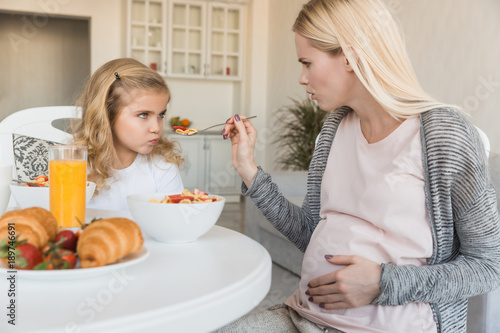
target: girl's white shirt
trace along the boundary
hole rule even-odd
[[[109,189],[101,191],[98,195],[94,195],[87,205],[87,208],[96,209],[125,211],[129,210],[127,199],[130,194],[159,192],[167,194],[177,194],[182,192],[184,188],[181,176],[177,166],[167,162],[160,156],[156,156],[149,160],[148,155],[137,154],[137,157],[131,165],[125,169],[115,170],[114,175],[106,180]]]

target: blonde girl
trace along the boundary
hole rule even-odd
[[[325,121],[309,169],[307,194],[302,207],[295,206],[284,198],[270,176],[255,164],[253,155],[257,133],[252,124],[236,114],[224,127],[223,136],[231,140],[234,166],[243,180],[243,194],[249,196],[273,225],[304,252],[299,288],[282,304],[261,313],[249,315],[223,328],[219,332],[435,332],[466,333],[468,298],[497,288],[500,283],[500,228],[495,191],[491,185],[485,152],[477,131],[467,117],[455,108],[433,100],[419,85],[402,43],[402,38],[390,13],[381,0],[313,0],[305,4],[293,25],[297,57],[302,66],[299,82],[322,110],[332,110]]]
[[[183,161],[174,142],[168,140],[163,134],[163,119],[167,111],[167,105],[170,99],[170,91],[162,77],[157,73],[134,59],[115,59],[101,66],[90,78],[78,102],[82,109],[82,119],[75,131],[73,144],[87,146],[88,152],[88,180],[96,182],[96,193],[87,207],[91,208],[121,210],[128,210],[127,195],[143,192],[157,192],[182,193],[183,186],[178,167]]]

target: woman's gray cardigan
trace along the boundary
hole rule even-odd
[[[412,302],[425,302],[431,304],[439,332],[466,332],[467,304],[469,297],[493,290],[500,285],[500,229],[495,191],[490,181],[487,160],[483,146],[478,134],[471,122],[458,112],[448,108],[439,108],[421,114],[421,137],[426,200],[433,236],[433,253],[427,266],[419,267],[411,265],[397,266],[392,263],[383,263],[380,283],[381,295],[371,304],[388,305],[400,305]],[[320,139],[315,150],[308,172],[307,194],[301,209],[287,201],[268,175],[260,169],[250,187],[242,186],[243,195],[249,195],[270,222],[301,250],[305,251],[312,234],[320,219],[320,193],[322,178],[336,130],[341,120],[351,109],[344,107],[329,114],[320,133]]]

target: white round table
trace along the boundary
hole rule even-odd
[[[170,332],[208,332],[223,326],[247,313],[261,302],[269,291],[271,280],[271,259],[268,253],[260,244],[240,233],[215,225],[210,231],[195,242],[180,244],[160,243],[147,238],[144,245],[150,254],[144,261],[132,266],[112,271],[101,276],[80,279],[39,281],[16,276],[16,326],[9,325],[6,306],[11,300],[8,296],[9,282],[5,276],[0,273],[0,302],[3,306],[0,325],[0,332]]]

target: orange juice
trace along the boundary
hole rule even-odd
[[[59,225],[66,228],[79,227],[80,223],[85,223],[86,193],[86,185],[87,163],[83,160],[49,160],[49,178],[50,200],[50,209],[57,220]]]

